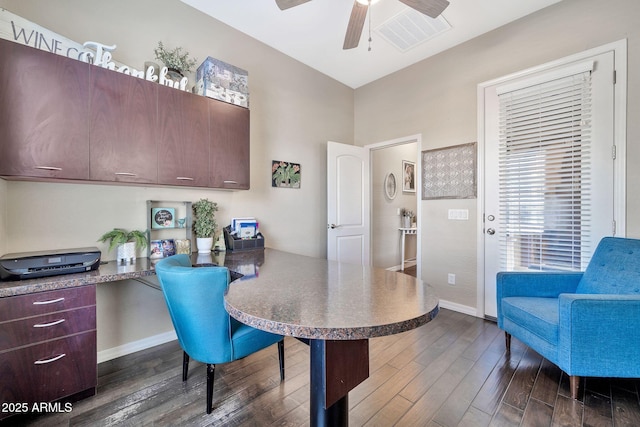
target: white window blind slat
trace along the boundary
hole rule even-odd
[[[591,72],[594,62],[588,61],[535,80],[515,83],[499,88],[499,194],[501,267],[506,271],[523,270],[581,270],[586,263],[591,246],[590,216],[591,208]]]

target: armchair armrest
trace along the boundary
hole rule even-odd
[[[613,377],[640,377],[640,353],[637,348],[640,338],[640,295],[578,294],[564,294],[559,296],[559,322],[558,351],[559,361],[558,366],[570,375]]]
[[[583,274],[583,272],[498,272],[496,281],[497,289],[496,291],[498,303],[504,297],[518,296],[523,297],[557,297],[561,294],[566,293],[574,293]]]

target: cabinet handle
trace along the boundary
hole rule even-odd
[[[33,363],[36,365],[39,365],[51,363],[56,361],[66,356],[66,354],[62,353],[64,354],[61,354],[52,358],[43,360],[37,360]]]
[[[126,172],[116,172],[115,175],[120,176],[136,177],[137,175],[138,174]]]
[[[180,176],[176,178],[177,180],[184,181],[194,181],[194,178],[188,177],[180,177]]]
[[[62,171],[62,168],[50,166],[35,166],[35,169],[53,171]]]
[[[48,323],[38,324],[33,325],[34,328],[44,328],[54,326],[62,323],[65,322],[66,319],[59,319],[59,320],[52,322]]]
[[[237,185],[238,183],[237,181],[231,180],[224,180],[223,183],[226,184],[230,184]]]
[[[33,305],[43,305],[55,303],[64,301],[65,300],[64,296],[53,300],[43,301],[35,301],[34,300]]]

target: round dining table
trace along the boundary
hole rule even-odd
[[[417,278],[398,272],[366,266],[343,263],[289,253],[272,249],[264,249],[264,263],[230,285],[225,296],[225,308],[233,318],[255,328],[277,334],[295,337],[310,345],[310,426],[348,426],[348,393],[369,376],[369,339],[403,332],[425,325],[437,315],[440,303],[430,287]]]

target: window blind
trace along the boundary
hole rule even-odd
[[[591,68],[583,65],[568,73],[551,75],[546,81],[518,85],[499,92],[499,237],[502,269],[506,271],[531,270],[580,270],[586,267],[591,252],[590,213],[592,208],[591,187]]]

